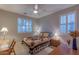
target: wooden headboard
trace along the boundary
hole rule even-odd
[[[47,32],[42,32],[41,31],[40,36],[45,37],[49,37],[49,34],[51,33]]]

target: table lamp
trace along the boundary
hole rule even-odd
[[[2,33],[3,31],[4,39],[5,39],[6,34],[8,31],[7,27],[3,27],[1,30]]]

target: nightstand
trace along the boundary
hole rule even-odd
[[[60,45],[60,40],[52,39],[51,38],[50,45],[56,47]]]

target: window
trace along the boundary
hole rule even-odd
[[[61,21],[60,24],[61,22],[60,27],[61,32],[66,32],[66,16],[61,16]]]
[[[32,20],[30,19],[22,18],[18,18],[18,32],[32,32]]]
[[[61,16],[60,25],[60,31],[64,33],[67,32],[71,32],[75,31],[75,13],[71,13],[63,16]]]
[[[75,14],[68,14],[68,32],[72,32],[75,31]]]

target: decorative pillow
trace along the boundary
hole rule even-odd
[[[43,35],[44,37],[48,37],[49,35],[49,33],[44,33]]]
[[[48,40],[48,38],[43,38],[43,40]]]
[[[27,38],[24,38],[24,41],[27,41]]]

